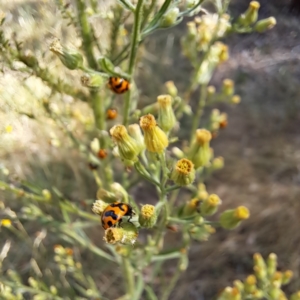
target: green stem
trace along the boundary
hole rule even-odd
[[[173,276],[170,282],[168,282],[168,284],[163,293],[160,299],[162,300],[166,300],[170,298],[169,297],[175,286],[180,276],[181,272],[182,272],[180,268],[181,260],[179,259],[177,267]]]
[[[203,113],[204,108],[206,103],[207,90],[207,86],[206,84],[202,84],[200,87],[200,96],[199,101],[197,105],[196,113],[193,117],[191,133],[190,142],[191,144],[194,135],[199,123],[201,117]]]
[[[85,1],[83,0],[76,0],[77,10],[78,21],[80,26],[81,35],[83,43],[83,47],[87,61],[88,61],[88,65],[95,70],[97,70],[97,62],[94,56],[93,49],[93,42],[92,29],[88,21],[86,10]]]
[[[135,289],[134,276],[133,272],[132,267],[128,258],[126,257],[122,257],[122,261],[123,275],[125,277],[126,283],[126,287],[128,299],[133,299],[134,291]]]
[[[134,15],[134,20],[132,36],[131,43],[130,55],[129,59],[128,74],[132,80],[134,73],[134,69],[136,58],[138,48],[140,39],[141,24],[142,18],[142,10],[144,2],[144,0],[138,0],[138,1]],[[124,116],[123,123],[126,127],[128,125],[130,110],[131,94],[131,90],[130,88],[126,95],[124,105]]]

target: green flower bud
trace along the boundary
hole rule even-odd
[[[244,14],[244,24],[242,25],[246,26],[250,25],[256,22],[258,17],[258,11],[260,7],[260,6],[259,2],[255,1],[251,1],[247,10]]]
[[[244,284],[239,280],[235,280],[233,283],[234,287],[235,287],[241,292],[245,291],[244,290]]]
[[[115,193],[108,191],[102,188],[99,188],[96,195],[97,199],[100,199],[108,203],[111,203],[119,201],[119,200]]]
[[[112,183],[110,187],[111,187],[111,191],[115,194],[119,202],[129,203],[128,202],[128,194],[127,192],[122,185],[117,182],[113,182],[115,183]]]
[[[180,149],[178,147],[174,147],[171,149],[172,155],[173,153],[175,157],[179,159],[183,158],[184,156],[184,152]]]
[[[218,299],[219,300],[240,300],[242,299],[240,291],[235,287],[226,287],[223,291],[221,295]]]
[[[269,291],[269,296],[271,300],[276,300],[280,299],[280,297],[282,293],[282,292],[280,288],[280,284],[276,283],[278,282],[274,282],[270,284]]]
[[[167,89],[169,96],[170,94],[173,98],[177,97],[178,93],[178,90],[173,81],[168,81],[164,83],[166,84],[165,85]]]
[[[235,104],[239,104],[241,101],[241,97],[239,95],[235,95],[230,99],[230,103]]]
[[[160,153],[162,153],[168,145],[169,144],[167,134],[158,127],[155,119],[153,115],[149,114],[146,115],[141,117],[140,120],[140,125],[144,133],[144,141],[146,148],[149,152]]]
[[[115,142],[117,144],[120,157],[125,160],[133,161],[137,161],[137,157],[141,151],[141,150],[136,140],[129,136],[129,135],[125,126],[121,125],[115,125],[110,129],[110,133],[112,137],[112,138]]]
[[[195,169],[197,169],[206,165],[209,161],[211,157],[211,153],[209,143],[212,137],[210,132],[208,130],[204,129],[197,129],[196,134],[190,150],[188,156],[188,157],[194,164]]]
[[[51,51],[57,55],[61,61],[68,69],[73,70],[82,67],[83,63],[83,58],[81,54],[76,51],[72,50],[69,50],[63,47],[60,43],[59,39],[54,39],[49,48],[50,50]]]
[[[189,229],[189,233],[190,233],[192,238],[196,240],[203,241],[207,241],[210,236],[210,235],[215,233],[215,228],[210,225],[206,224],[202,226],[197,226],[191,225],[193,226]]]
[[[162,27],[166,28],[176,24],[179,13],[180,13],[179,8],[175,7],[169,9],[162,18],[160,22],[160,27]]]
[[[216,213],[217,210],[219,205],[221,205],[222,201],[221,200],[216,194],[213,194],[211,195],[201,203],[200,207],[200,211],[202,216],[210,216]]]
[[[217,157],[213,159],[211,167],[213,171],[219,170],[223,168],[224,166],[224,158],[222,157]]]
[[[267,272],[269,277],[272,277],[275,273],[277,269],[277,255],[273,253],[272,253],[268,256],[267,263]]]
[[[253,269],[257,278],[261,280],[265,280],[267,276],[267,266],[265,262],[260,253],[255,253],[253,256],[254,263],[254,267]]]
[[[180,211],[180,216],[186,217],[191,216],[197,213],[197,212],[199,208],[199,204],[200,200],[196,198],[194,198],[189,201],[185,203],[185,204],[182,208],[181,213]]]
[[[228,229],[233,229],[240,225],[241,221],[249,218],[250,214],[248,208],[247,208],[243,206],[240,206],[235,209],[229,210],[227,210],[221,214],[220,219],[220,223],[223,228]]]
[[[297,291],[297,292],[291,295],[290,300],[300,300],[300,291]]]
[[[290,270],[288,270],[283,273],[282,281],[282,285],[284,285],[289,284],[293,276],[293,272]]]
[[[81,75],[81,81],[82,85],[91,88],[98,88],[103,86],[107,83],[107,79],[108,77],[105,73],[95,72],[90,72],[86,74],[85,73],[82,77]]]
[[[194,182],[195,176],[195,171],[193,163],[189,160],[184,158],[177,162],[172,172],[170,177],[175,183],[176,184],[180,186],[185,186],[190,184]]]
[[[170,95],[161,95],[157,97],[158,107],[159,108],[158,113],[158,123],[161,128],[167,133],[172,130],[176,123],[176,119],[172,106],[172,99]]]
[[[224,79],[223,82],[222,90],[222,94],[226,96],[232,96],[234,93],[234,84],[233,80],[229,79]]]
[[[274,17],[270,17],[259,21],[255,24],[254,30],[260,33],[264,32],[264,31],[272,29],[276,24],[276,19]]]
[[[141,211],[139,217],[139,222],[141,226],[142,227],[147,228],[151,228],[155,225],[157,220],[157,216],[155,208],[153,205],[152,205],[147,204],[142,206]]]
[[[256,277],[253,275],[249,275],[246,279],[244,283],[244,289],[245,293],[250,294],[252,294],[257,288],[256,284],[257,282]]]
[[[122,227],[111,227],[105,230],[104,241],[109,244],[115,244],[119,243],[127,245],[132,245],[135,243],[138,236],[138,231],[136,227],[131,223],[129,222],[125,222],[127,223],[122,223]]]
[[[50,191],[46,189],[44,189],[43,188],[42,193],[46,201],[47,199],[47,201],[51,200],[52,196]]]
[[[144,138],[139,125],[137,124],[132,124],[128,126],[128,131],[131,137],[134,138],[141,151],[143,151],[145,149]]]

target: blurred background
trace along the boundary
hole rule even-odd
[[[230,47],[230,59],[218,69],[212,81],[213,85],[220,86],[224,77],[235,80],[237,93],[241,95],[242,101],[239,106],[218,105],[219,109],[228,113],[228,125],[211,144],[217,156],[224,156],[226,166],[206,182],[209,193],[217,193],[223,201],[222,210],[244,204],[251,210],[251,218],[233,231],[218,230],[207,242],[193,244],[189,269],[181,278],[171,299],[211,299],[235,279],[243,278],[252,271],[252,254],[260,251],[265,258],[271,251],[279,256],[279,268],[292,269],[296,276],[286,291],[300,290],[300,233],[299,229],[300,197],[300,17],[289,11],[290,0],[261,0],[260,18],[274,16],[278,22],[275,28],[263,34],[257,33],[231,36],[225,41]],[[0,168],[10,170],[9,179],[12,183],[22,180],[33,182],[42,189],[55,186],[71,199],[83,205],[89,205],[84,199],[94,199],[97,189],[90,171],[77,151],[70,149],[70,143],[49,119],[33,120],[29,114],[42,115],[36,103],[49,92],[38,79],[3,68],[0,77]],[[186,20],[172,30],[156,32],[146,40],[137,85],[141,90],[141,100],[149,104],[163,91],[162,84],[172,79],[181,91],[186,86],[190,68],[180,49],[180,38],[185,30]],[[2,1],[2,11],[8,11],[7,18],[11,32],[18,32],[18,39],[23,41],[27,48],[34,50],[42,61],[52,61],[55,69],[59,68],[60,62],[47,52],[50,36],[59,36],[76,46],[76,32],[66,26],[58,15],[53,1],[26,0]],[[0,246],[8,238],[12,240],[12,254],[5,268],[16,268],[25,278],[28,273],[30,253],[28,247],[2,230],[0,234]],[[90,253],[82,252],[81,258],[85,268],[99,281],[99,285],[107,289],[117,281],[118,275],[113,278],[107,277],[105,266],[97,267]],[[234,17],[245,11],[249,4],[248,0],[232,0],[229,13]],[[11,195],[0,191],[0,200],[15,210],[20,209],[21,203]],[[82,112],[85,126],[90,126],[92,115],[85,103],[75,103],[75,108]],[[88,230],[95,243],[100,245],[102,239],[100,226]],[[24,225],[29,235],[36,236],[38,225],[31,221]],[[140,203],[147,203],[144,190],[140,188],[135,191]],[[59,243],[60,237],[50,234],[45,246]],[[75,72],[66,79],[74,86],[80,85],[79,80],[74,82]],[[65,99],[65,109],[74,103]],[[79,125],[75,132],[79,135],[84,131]],[[167,272],[173,273],[171,264]],[[48,257],[44,257],[46,266]]]

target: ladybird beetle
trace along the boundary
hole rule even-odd
[[[109,79],[108,86],[111,90],[118,94],[121,94],[125,92],[130,89],[130,85],[129,81],[123,78],[117,77],[110,77]]]
[[[116,225],[120,225],[124,216],[129,216],[128,223],[132,217],[135,213],[130,205],[123,203],[119,202],[115,202],[107,206],[103,212],[101,218],[102,225],[105,230],[111,227],[116,227]]]

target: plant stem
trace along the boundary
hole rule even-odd
[[[87,16],[85,2],[84,0],[76,0],[77,12],[77,16],[80,27],[81,35],[83,43],[83,47],[88,64],[92,69],[97,70],[97,63],[94,56],[93,51],[93,42],[92,29],[88,21]]]
[[[202,84],[200,87],[200,96],[199,101],[197,105],[196,113],[193,118],[192,125],[190,142],[191,144],[192,140],[192,139],[197,128],[201,117],[203,113],[204,108],[206,103],[207,90],[207,86],[206,84]]]
[[[131,45],[129,61],[128,70],[128,74],[132,80],[134,73],[134,69],[136,58],[138,48],[140,39],[141,24],[142,16],[142,10],[144,2],[144,0],[138,0],[138,1],[134,15],[134,19],[133,30],[132,34]],[[123,123],[126,127],[128,125],[130,110],[131,94],[131,90],[130,88],[126,95],[124,105],[124,111],[123,109],[124,115]]]
[[[179,278],[181,273],[180,264],[181,264],[181,260],[179,259],[177,267],[173,276],[171,280],[169,281],[167,286],[162,295],[160,299],[162,300],[166,300],[170,298],[169,297],[175,286],[175,285]]]
[[[128,299],[133,299],[134,291],[134,275],[132,269],[132,267],[128,258],[126,257],[122,257],[123,276],[125,277],[126,283],[126,287]]]

